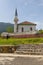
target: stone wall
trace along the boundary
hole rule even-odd
[[[11,45],[7,45],[3,46],[4,45],[0,46],[0,53],[15,53],[15,52],[17,48],[17,46]]]
[[[14,53],[19,54],[23,54],[36,55],[43,55],[43,44],[20,44],[22,45],[14,46],[15,45],[11,46],[0,46],[0,53]]]
[[[43,55],[43,44],[24,44],[26,45],[22,44],[24,45],[18,45],[20,46],[16,49],[16,53],[21,54],[26,54],[39,55]]]
[[[16,34],[10,37],[15,38],[38,38],[43,37],[43,34],[25,34],[27,33],[23,34],[24,33],[20,34],[16,35]]]

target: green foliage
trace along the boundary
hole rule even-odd
[[[0,22],[0,33],[5,32],[6,32],[7,27],[9,27],[9,26],[13,28],[14,30],[14,24],[8,23],[6,23]]]
[[[10,25],[9,27],[7,27],[6,31],[10,33],[14,32],[13,31],[13,29]]]
[[[37,32],[39,34],[43,34],[43,30],[41,29]]]
[[[20,39],[16,38],[12,38],[6,39],[0,38],[0,45],[12,45],[25,44],[38,44],[43,43],[43,38],[18,38]]]

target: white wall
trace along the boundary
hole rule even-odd
[[[34,25],[18,25],[18,32],[22,32],[22,26],[24,28],[24,32],[28,32],[31,31],[30,29],[32,26],[32,31],[34,31],[36,30],[36,26]]]
[[[16,34],[17,30],[17,23],[15,23],[14,26],[14,31]]]

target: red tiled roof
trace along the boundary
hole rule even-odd
[[[37,25],[31,22],[25,21],[21,23],[18,24],[21,25],[23,24],[24,25]]]

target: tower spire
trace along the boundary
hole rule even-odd
[[[14,32],[17,32],[18,26],[18,18],[17,7],[15,10],[15,14],[14,23],[15,21],[14,28]]]
[[[17,7],[15,11],[15,15],[14,22],[17,23],[18,22],[18,18]]]
[[[18,16],[17,9],[17,7],[15,11],[15,16]]]

